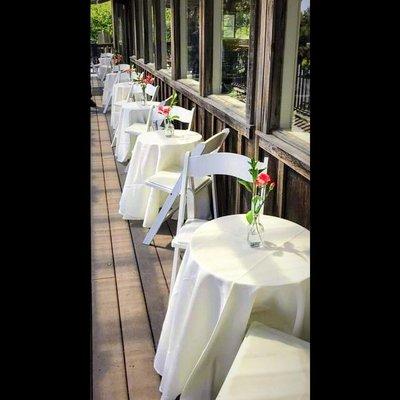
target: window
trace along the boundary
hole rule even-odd
[[[199,0],[183,0],[181,3],[181,13],[183,20],[181,24],[181,66],[182,78],[185,78],[199,81]]]
[[[162,51],[162,68],[170,70],[172,65],[171,62],[171,48],[172,34],[171,30],[172,26],[172,16],[170,0],[162,0],[161,15],[162,26],[161,37],[164,39],[161,41]]]
[[[280,112],[280,126],[282,130],[289,132],[288,138],[300,145],[300,147],[308,148],[310,137],[310,71],[311,67],[310,60],[310,4],[309,0],[288,0],[287,4],[285,40],[283,63],[281,107]]]
[[[219,93],[226,94],[242,102],[246,102],[246,86],[248,62],[250,27],[250,0],[222,0],[222,11],[220,28],[221,52],[221,56],[217,58],[221,59],[220,73],[220,77],[217,76],[214,80],[214,93]]]
[[[151,28],[152,26],[151,33],[151,51],[152,57],[151,55],[152,62],[155,62],[156,54],[155,56],[156,40],[156,27],[155,12],[153,3],[152,3],[150,8],[151,10],[151,23],[152,21]]]

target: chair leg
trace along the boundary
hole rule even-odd
[[[111,143],[111,147],[114,147],[116,140],[116,133],[114,132],[113,138]]]
[[[173,204],[178,195],[178,191],[174,192],[173,190],[173,192],[169,194],[150,229],[147,233],[143,241],[144,246],[145,245],[149,245],[160,228]]]
[[[215,177],[213,174],[212,179],[212,184],[211,188],[212,192],[212,197],[213,209],[214,219],[218,218],[217,203],[217,199],[216,186]]]
[[[112,98],[111,94],[110,94],[107,99],[106,103],[104,107],[103,114],[106,114],[111,101],[111,96]]]
[[[180,250],[177,246],[174,250],[173,263],[171,278],[170,289],[170,297],[171,297],[176,278],[178,271],[179,258],[180,254]]]

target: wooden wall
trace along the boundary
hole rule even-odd
[[[296,149],[272,135],[276,118],[276,107],[279,97],[279,85],[274,84],[279,77],[279,67],[281,63],[279,56],[282,46],[282,36],[273,32],[282,32],[282,11],[286,0],[253,0],[253,19],[252,37],[255,42],[251,54],[253,81],[251,85],[250,105],[245,117],[239,117],[223,106],[208,98],[200,83],[200,94],[169,75],[150,66],[141,58],[131,57],[131,61],[139,72],[144,70],[155,77],[155,82],[160,88],[157,100],[167,99],[175,90],[179,95],[179,104],[186,108],[196,107],[192,129],[200,133],[205,140],[225,128],[230,128],[230,133],[221,151],[238,153],[251,157],[255,156],[262,160],[265,156],[269,157],[268,171],[277,185],[265,208],[265,213],[286,218],[310,229],[310,213],[309,209],[310,195],[310,178],[309,155],[303,154]],[[232,177],[217,177],[220,215],[248,212],[250,196]],[[177,75],[173,68],[172,75]],[[179,0],[172,0],[175,4]]]

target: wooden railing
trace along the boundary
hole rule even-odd
[[[269,156],[268,172],[276,183],[279,189],[274,192],[265,208],[265,213],[286,218],[308,228],[310,227],[309,207],[309,185],[308,178],[289,167],[282,161],[284,157],[273,144],[268,143],[269,152],[262,148],[261,144],[256,145],[254,127],[248,124],[244,118],[225,109],[223,105],[219,106],[209,98],[202,97],[194,90],[179,81],[174,81],[164,72],[155,70],[150,66],[132,57],[131,61],[139,72],[146,71],[155,77],[155,85],[159,85],[158,102],[172,95],[174,89],[178,94],[180,106],[189,109],[196,107],[192,128],[203,136],[204,140],[226,128],[231,129],[221,151],[241,154],[251,157],[255,156],[255,149],[257,149],[259,159]],[[250,195],[231,177],[218,175],[217,180],[218,208],[220,216],[247,212],[250,208]],[[299,163],[298,171],[302,168]]]
[[[91,46],[91,60],[95,63],[96,63],[101,53],[113,52],[113,45],[112,43],[104,44],[96,44],[92,43]]]

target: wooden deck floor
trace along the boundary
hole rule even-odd
[[[92,80],[93,98],[98,105],[97,112],[92,109],[91,121],[92,229],[92,308],[93,400],[160,399],[160,394],[158,390],[160,378],[153,368],[153,361],[167,307],[173,253],[170,244],[174,227],[173,223],[165,223],[151,246],[142,246],[142,241],[147,230],[141,226],[141,221],[131,222],[124,221],[118,213],[118,206],[125,175],[125,167],[116,162],[111,145],[111,136],[109,126],[109,114],[102,114],[101,99],[101,89],[96,81]]]

